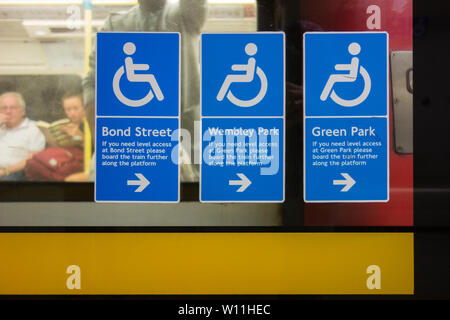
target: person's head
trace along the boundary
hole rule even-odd
[[[16,92],[7,92],[0,95],[0,112],[6,116],[5,126],[9,128],[14,128],[20,125],[24,118],[26,113],[25,102],[21,94]]]
[[[82,122],[85,116],[85,110],[84,110],[82,94],[80,93],[70,93],[70,92],[65,94],[62,98],[62,104],[67,117],[71,120],[72,123],[79,124]]]
[[[166,0],[138,0],[139,4],[139,7],[144,11],[156,11],[162,9],[166,3]]]

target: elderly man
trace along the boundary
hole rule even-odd
[[[44,136],[37,127],[34,122],[25,117],[26,113],[24,99],[19,93],[13,92],[8,92],[0,95],[0,180],[24,180],[25,178],[23,171],[27,160],[36,152],[43,150],[46,142]]]
[[[181,114],[182,128],[189,130],[191,137],[191,141],[194,141],[194,121],[199,120],[200,112],[199,101],[200,84],[199,61],[198,53],[200,33],[207,16],[207,0],[180,0],[175,3],[171,3],[166,0],[139,0],[139,5],[134,7],[124,14],[112,14],[107,18],[101,31],[158,32],[181,32],[182,51],[181,74],[182,78],[181,85]],[[95,47],[90,57],[90,70],[87,77],[83,80],[84,101],[88,114],[92,113],[95,93]],[[188,165],[182,165],[182,181],[194,181],[198,179],[198,166]]]

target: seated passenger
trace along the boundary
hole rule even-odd
[[[67,118],[56,121],[50,124],[40,121],[37,124],[44,134],[46,138],[48,145],[60,147],[75,146],[83,149],[83,141],[84,137],[83,130],[83,123],[85,116],[85,112],[83,102],[82,93],[74,92],[68,92],[61,99],[64,110]]]
[[[45,145],[45,140],[44,136],[33,121],[25,117],[26,113],[26,106],[22,95],[16,92],[8,92],[0,95],[0,180],[5,181],[11,181],[26,180],[23,170],[24,170],[27,161],[35,153],[44,149]]]
[[[56,121],[50,124],[42,121],[37,122],[39,127],[46,137],[48,148],[39,153],[35,154],[27,163],[25,171],[28,178],[33,181],[87,181],[89,175],[83,171],[84,145],[84,126],[85,114],[81,92],[68,92],[62,97],[61,101],[67,118]]]
[[[76,94],[71,93],[67,93],[62,97],[62,101],[63,107],[67,116],[71,122],[65,125],[61,128],[67,135],[71,136],[74,142],[78,141],[81,148],[84,144],[84,120],[86,115],[85,110],[83,104],[83,96],[81,92]],[[69,182],[83,182],[88,181],[88,172],[80,171],[82,172],[77,172],[70,175],[65,178],[64,181]]]

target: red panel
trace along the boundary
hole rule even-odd
[[[390,201],[386,203],[361,203],[305,204],[305,225],[316,226],[408,226],[413,225],[413,155],[399,155],[393,150],[392,107],[390,105]],[[323,0],[319,1],[300,1],[300,15],[302,20],[310,21],[319,26],[325,31],[369,31],[367,21],[373,13],[367,13],[368,6],[377,5],[380,10],[380,29],[371,29],[370,31],[388,31],[390,39],[390,50],[412,50],[412,0]]]

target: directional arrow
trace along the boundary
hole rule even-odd
[[[140,173],[135,173],[139,180],[127,180],[127,185],[135,185],[140,186],[133,192],[141,192],[151,183]]]
[[[346,186],[339,191],[343,192],[347,192],[356,182],[349,174],[345,173],[341,173],[341,175],[346,179],[344,180],[333,180],[333,184],[336,185],[344,185]]]
[[[238,185],[242,186],[236,191],[238,192],[242,192],[246,190],[247,188],[251,183],[251,181],[242,173],[237,173],[237,176],[242,180],[229,180],[229,185]]]

